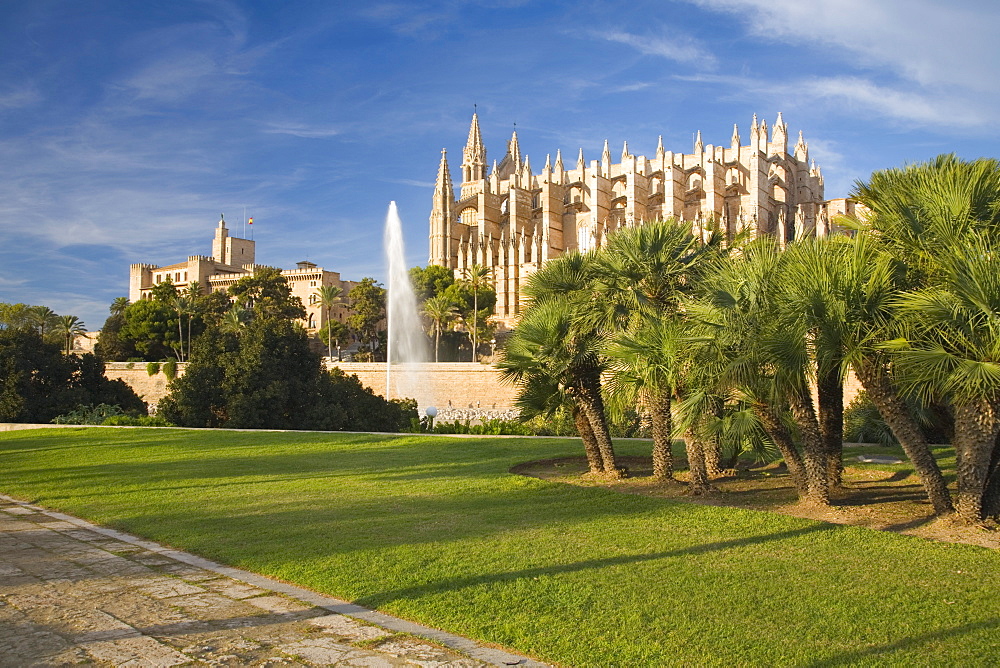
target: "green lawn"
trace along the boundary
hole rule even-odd
[[[564,440],[450,438],[446,437],[80,429],[0,433],[0,492],[77,515],[228,563],[551,661],[574,666],[743,665],[995,665],[1000,659],[1000,554],[987,549],[943,543],[759,512],[701,506],[542,481],[508,474],[510,466],[528,460],[580,454],[580,444]],[[621,442],[621,454],[641,454],[649,445]]]

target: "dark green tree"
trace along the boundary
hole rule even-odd
[[[281,274],[280,270],[270,267],[262,267],[255,270],[253,275],[242,278],[229,288],[229,294],[235,303],[253,312],[255,318],[301,319],[306,317],[306,312],[299,298],[292,295],[286,279]]]
[[[145,361],[155,361],[174,356],[174,349],[180,345],[178,330],[178,314],[171,305],[159,300],[140,300],[128,306],[123,313],[124,322],[118,333],[118,338],[126,345],[132,345]]]
[[[32,311],[29,305],[22,303],[4,303],[0,302],[0,329],[15,329],[24,327],[28,327],[32,325]]]
[[[348,325],[362,344],[368,347],[373,354],[379,347],[379,336],[382,331],[386,315],[386,290],[372,278],[366,277],[348,293],[348,299],[352,309],[352,313],[348,318]]]
[[[123,410],[138,414],[145,414],[145,405],[124,382],[105,379],[103,362],[93,355],[67,356],[61,354],[60,345],[44,341],[37,331],[29,328],[0,330],[0,421],[17,422],[48,423],[57,416],[71,411],[83,405],[107,404],[120,406]]]
[[[455,283],[454,273],[452,269],[437,265],[430,265],[426,267],[412,267],[409,271],[409,276],[418,303],[422,304],[429,299],[439,295],[451,285]]]
[[[160,402],[159,413],[168,420],[183,426],[206,427],[397,431],[409,425],[412,415],[396,403],[387,402],[361,387],[357,379],[323,371],[319,354],[312,351],[305,331],[287,318],[255,318],[235,332],[211,328],[196,340],[186,374],[172,382],[170,394]]]

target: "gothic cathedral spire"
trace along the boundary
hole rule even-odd
[[[441,158],[433,195],[433,201],[430,219],[430,247],[429,264],[447,266],[452,256],[450,226],[453,217],[454,195],[453,185],[448,164],[446,148],[441,150]]]
[[[478,114],[474,113],[470,127],[467,143],[463,151],[462,175],[464,183],[483,180],[486,175],[486,150],[482,140],[478,119]]]

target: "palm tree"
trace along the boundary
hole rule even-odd
[[[820,505],[829,505],[829,484],[826,447],[810,392],[809,381],[813,370],[808,345],[808,328],[804,318],[790,314],[781,301],[780,287],[786,279],[785,258],[775,240],[761,237],[747,245],[737,257],[718,266],[717,270],[706,278],[702,297],[689,305],[687,310],[705,329],[712,341],[710,345],[725,362],[720,378],[723,385],[743,395],[755,408],[763,424],[774,430],[772,438],[785,455],[790,472],[801,464],[805,500]],[[780,431],[780,415],[790,409],[803,443],[803,453],[800,461],[789,439]]]
[[[252,317],[252,311],[234,303],[226,312],[221,319],[219,326],[221,330],[228,333],[237,334],[245,327]]]
[[[506,342],[502,359],[498,364],[507,380],[521,385],[523,393],[530,382],[547,383],[549,387],[556,386],[571,398],[585,418],[594,437],[599,458],[588,452],[591,469],[613,477],[621,476],[608,430],[601,388],[601,375],[608,366],[603,351],[607,345],[611,331],[594,324],[593,312],[594,304],[592,286],[594,275],[594,259],[592,254],[569,253],[547,263],[528,280],[525,290],[530,302],[513,334]]]
[[[109,308],[110,314],[116,316],[122,315],[129,304],[129,300],[125,297],[118,297],[114,299]]]
[[[615,349],[610,394],[623,393],[622,400],[643,399],[652,420],[654,476],[672,478],[671,403],[678,373],[680,340],[683,336],[679,306],[682,296],[690,292],[707,259],[718,255],[719,237],[714,235],[704,244],[692,235],[689,224],[672,219],[617,231],[603,250],[597,254],[596,287],[609,307],[604,314],[613,325],[624,330],[625,336]]]
[[[44,338],[47,331],[50,331],[58,325],[59,317],[51,308],[44,306],[32,306],[31,321],[38,329],[39,335]]]
[[[439,357],[440,337],[442,329],[453,321],[458,315],[458,311],[455,305],[449,298],[442,294],[440,294],[426,300],[423,307],[422,314],[427,317],[431,324],[431,328],[435,337],[435,362],[439,362]]]
[[[941,378],[920,374],[900,376],[898,370],[909,365],[892,363],[918,359],[933,349],[967,360],[963,368],[970,373],[989,358],[976,357],[986,350],[944,341],[944,331],[971,317],[974,311],[958,306],[967,298],[988,299],[988,281],[975,288],[964,283],[957,269],[971,261],[970,272],[978,260],[962,250],[972,248],[992,258],[1000,244],[1000,162],[989,158],[963,162],[953,155],[942,155],[931,161],[873,173],[868,182],[857,182],[852,196],[869,209],[870,214],[852,224],[888,254],[899,261],[904,270],[896,292],[915,293],[918,297],[905,296],[895,301],[901,312],[901,320],[889,309],[890,336],[874,354],[865,355],[854,367],[869,396],[919,471],[937,513],[943,514],[951,510],[951,499],[920,430],[896,388],[901,384],[917,396],[940,398],[950,403],[956,422],[955,444],[976,442],[976,425],[963,423],[960,428],[958,417],[971,396],[951,391],[942,394]],[[959,484],[959,517],[973,523],[990,503],[984,498],[991,495],[989,483],[977,502],[975,490],[979,488],[973,466],[958,477],[971,476]],[[937,308],[920,317],[912,310],[932,293],[942,298],[951,293],[957,312],[950,314]],[[885,350],[900,339],[900,326],[905,326],[903,341],[918,334],[918,338],[903,345],[903,356],[891,356]],[[931,312],[942,319],[943,330],[936,339],[928,320]],[[977,448],[959,457],[967,461]],[[943,373],[942,367],[934,367],[935,373]]]
[[[184,333],[182,324],[184,315],[188,315],[188,323],[189,345],[190,343],[190,324],[193,312],[193,303],[186,297],[175,297],[172,301],[172,305],[178,316],[179,346],[174,350],[179,362],[185,361]]]
[[[474,363],[477,359],[478,345],[478,296],[481,289],[492,285],[492,270],[488,267],[477,264],[473,264],[462,270],[462,281],[473,291],[473,312],[471,337],[472,343],[472,360]]]
[[[343,291],[341,287],[332,285],[323,285],[318,288],[315,294],[318,296],[325,315],[327,327],[328,357],[332,357],[332,337],[331,333],[333,308],[343,302],[342,295]]]
[[[77,316],[71,315],[59,316],[56,322],[56,330],[63,334],[65,342],[65,354],[70,355],[73,343],[77,336],[86,336],[86,329],[83,322]]]
[[[651,420],[653,443],[652,457],[654,478],[673,479],[671,399],[678,385],[685,334],[679,320],[648,318],[630,334],[619,337],[607,351],[610,360],[608,389],[609,401],[629,406],[644,405],[649,412]]]
[[[1000,474],[998,437],[1000,433],[1000,274],[996,271],[999,246],[978,235],[955,244],[935,249],[934,254],[938,277],[935,285],[908,292],[897,300],[907,330],[898,355],[899,375],[903,385],[925,400],[936,397],[944,398],[952,405],[955,421],[954,445],[958,478],[956,512],[965,523],[976,523],[1000,510],[999,482]]]
[[[547,301],[532,306],[525,311],[517,327],[506,342],[501,360],[497,365],[504,373],[504,378],[519,385],[519,403],[527,403],[531,395],[538,392],[540,388],[549,388],[552,394],[561,393],[570,398],[587,423],[582,430],[577,427],[585,446],[591,472],[619,476],[612,443],[608,432],[600,386],[600,376],[604,366],[600,358],[600,350],[604,343],[601,337],[577,328],[572,306],[565,302]]]

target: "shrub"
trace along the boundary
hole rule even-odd
[[[160,362],[149,362],[146,366],[146,371],[149,376],[153,376],[160,372]]]
[[[66,424],[97,425],[104,424],[105,420],[116,417],[124,417],[125,413],[120,406],[106,404],[102,404],[95,405],[82,405],[67,413],[53,418],[52,423],[57,424]]]
[[[174,426],[164,418],[158,415],[133,417],[128,415],[112,415],[99,424],[107,426],[131,426],[154,427],[167,427]]]
[[[177,362],[174,360],[168,360],[163,363],[161,369],[164,375],[168,381],[172,381],[176,376],[177,366]]]

